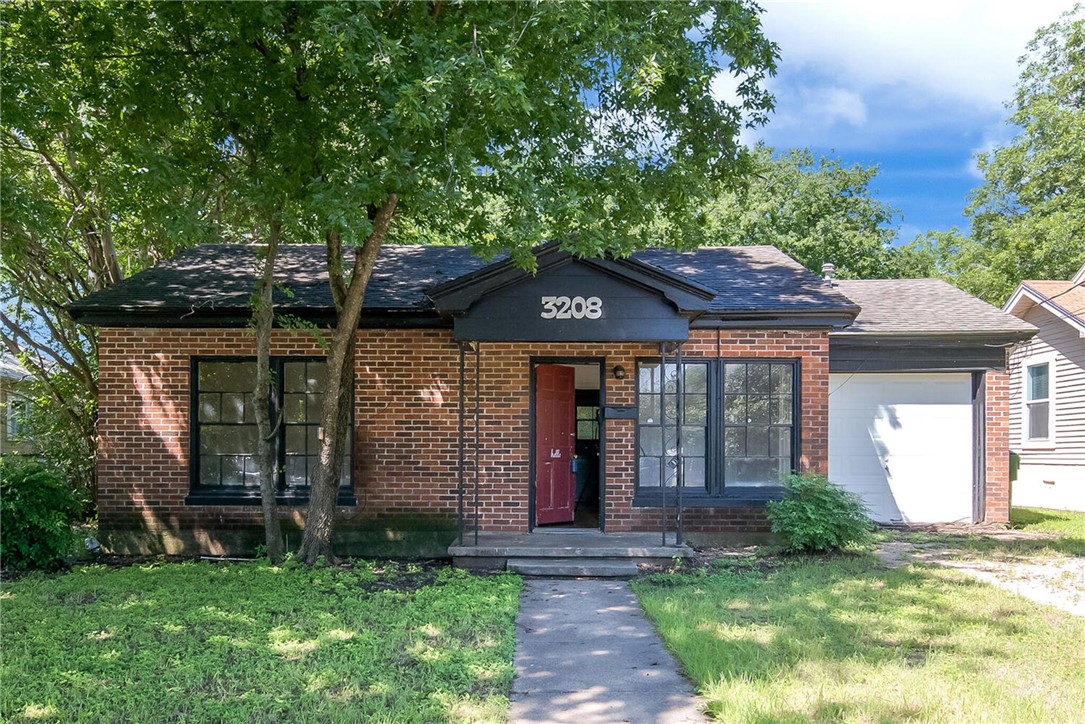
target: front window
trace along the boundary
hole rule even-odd
[[[202,493],[215,492],[247,494],[259,490],[258,440],[253,389],[255,381],[255,359],[238,360],[199,360],[196,364],[196,423],[194,427],[194,489]],[[272,360],[272,387],[269,399],[259,402],[267,405],[275,431],[273,440],[276,457],[276,484],[282,495],[306,495],[316,467],[322,433],[320,418],[327,364],[322,360],[301,360],[277,358]],[[351,449],[349,424],[344,444],[341,480],[349,490]]]
[[[694,495],[722,496],[745,489],[777,486],[793,468],[796,432],[795,362],[757,361],[694,360],[682,363],[681,424],[682,440],[683,490]],[[678,448],[676,415],[679,409],[678,365],[643,361],[638,364],[638,492],[671,488],[677,486]]]
[[[28,422],[30,414],[30,399],[13,393],[7,398],[5,409],[5,429],[7,440],[16,441],[24,439],[28,433]]]
[[[1050,363],[1045,363],[1028,366],[1026,370],[1025,390],[1027,435],[1029,440],[1048,440],[1050,435]]]

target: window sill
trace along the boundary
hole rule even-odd
[[[1024,441],[1021,446],[1023,451],[1054,451],[1057,447],[1056,441],[1048,438],[1046,440]]]
[[[187,495],[184,502],[185,506],[260,506],[262,502],[258,491],[216,491],[198,490]],[[285,507],[299,507],[308,505],[309,501],[308,495],[280,495],[275,497],[277,505]],[[357,505],[357,500],[353,493],[341,490],[336,501],[337,506],[353,507]]]
[[[683,509],[700,508],[721,508],[764,507],[766,502],[783,498],[784,488],[778,486],[766,487],[747,488],[727,492],[720,496],[684,492],[682,500]],[[634,497],[631,505],[636,508],[652,507],[659,508],[664,502],[664,496],[657,491],[638,491]],[[675,507],[677,503],[677,496],[669,490],[665,497],[665,502],[668,507]]]

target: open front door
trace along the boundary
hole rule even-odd
[[[535,508],[537,525],[570,522],[574,520],[575,475],[572,464],[575,444],[575,372],[573,368],[560,365],[542,364],[536,366],[535,387]]]

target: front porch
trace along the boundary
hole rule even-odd
[[[455,566],[479,570],[508,570],[527,575],[554,576],[630,577],[636,576],[640,565],[664,565],[676,559],[692,556],[690,546],[677,544],[675,532],[667,533],[665,539],[661,533],[606,533],[596,530],[563,529],[559,530],[537,530],[532,533],[477,533],[477,540],[472,533],[465,534],[462,541],[457,540],[448,550]]]

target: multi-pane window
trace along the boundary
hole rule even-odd
[[[196,452],[195,486],[202,491],[223,490],[242,491],[259,488],[259,473],[257,465],[258,440],[253,389],[255,382],[255,360],[199,360],[196,364],[196,421],[193,447]],[[259,403],[267,405],[273,424],[277,424],[273,441],[276,458],[276,483],[282,493],[303,492],[309,485],[315,470],[323,433],[320,418],[325,382],[326,366],[323,360],[297,360],[276,358],[272,360],[272,389],[269,399]],[[349,425],[345,440],[341,479],[349,487],[350,436]]]
[[[793,391],[793,365],[789,363],[729,363],[724,364],[723,383],[724,482],[730,486],[762,486],[779,484],[792,467]]]
[[[677,483],[678,455],[678,366],[674,364],[663,365],[657,362],[643,362],[638,365],[638,481],[642,488],[676,487]],[[706,483],[706,456],[708,397],[708,366],[700,363],[687,363],[682,366],[684,373],[682,388],[682,415],[683,487],[704,487]]]
[[[685,491],[720,496],[727,490],[778,485],[793,466],[795,434],[795,366],[794,362],[694,360],[682,363],[682,395],[678,395],[678,365],[644,361],[638,365],[638,488],[643,491],[677,486],[678,458],[682,458]],[[676,414],[681,403],[682,455],[678,455]]]
[[[1027,366],[1026,371],[1025,398],[1028,436],[1028,440],[1048,440],[1050,433],[1050,363],[1045,362],[1040,364]]]

